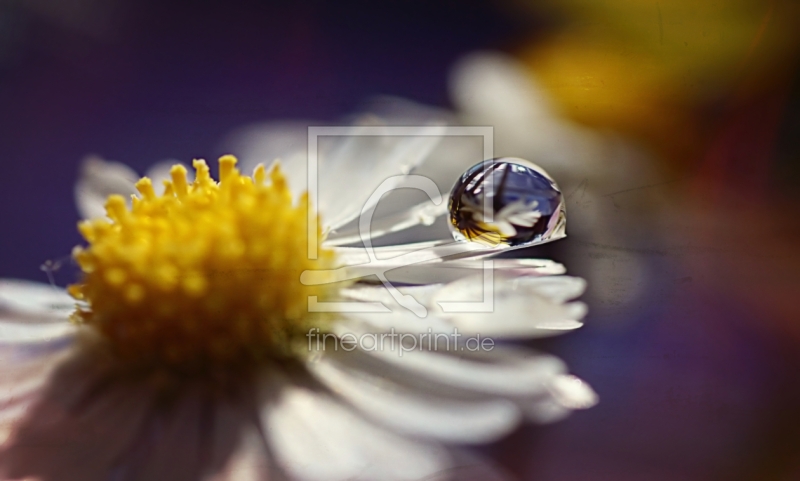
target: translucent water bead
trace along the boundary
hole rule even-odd
[[[451,191],[449,201],[450,229],[456,240],[476,241],[494,246],[500,245],[521,247],[543,243],[564,237],[566,219],[564,199],[556,183],[543,169],[528,161],[517,158],[505,157],[484,161],[470,168],[457,181]]]

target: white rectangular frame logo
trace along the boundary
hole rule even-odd
[[[319,137],[372,136],[376,137],[397,136],[481,137],[483,141],[483,159],[488,160],[494,157],[493,141],[494,126],[452,126],[430,125],[421,126],[308,126],[308,137],[307,191],[309,196],[309,205],[316,205],[319,198],[318,167],[319,159],[318,155]],[[494,304],[493,273],[493,260],[484,260],[483,278],[484,282],[483,299],[479,301],[457,302],[439,302],[444,312],[492,312]],[[377,306],[370,302],[368,306],[355,306],[345,302],[322,303],[315,298],[309,300],[309,310],[315,312],[385,312],[386,306]],[[318,217],[315,209],[309,208],[307,213],[308,259],[313,260],[318,258]],[[489,202],[489,197],[485,195],[484,218],[491,223],[493,210]],[[486,180],[490,190],[492,181],[490,175]]]
[[[431,136],[454,137],[478,136],[483,138],[483,160],[494,158],[493,141],[493,126],[444,126],[436,125],[434,126],[358,126],[356,130],[351,126],[308,126],[308,149],[307,190],[311,205],[318,201],[318,139],[322,136],[407,136]],[[313,209],[308,210],[308,259],[317,259],[318,232],[317,217]],[[491,221],[491,208],[486,214]]]

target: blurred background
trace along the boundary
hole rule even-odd
[[[43,262],[63,262],[78,240],[73,191],[83,157],[92,154],[119,161],[142,173],[159,160],[213,158],[229,151],[246,156],[252,134],[266,124],[331,125],[368,113],[389,124],[437,118],[455,124],[495,126],[495,154],[523,157],[541,164],[556,177],[568,199],[568,239],[523,253],[554,258],[589,281],[587,326],[566,336],[533,344],[561,357],[600,393],[600,405],[554,425],[525,427],[483,451],[519,479],[548,481],[595,480],[800,480],[800,273],[800,197],[796,188],[800,181],[800,6],[795,1],[767,0],[577,0],[258,2],[119,0],[0,0],[0,276],[47,281]],[[452,178],[476,160],[461,158],[457,149],[443,144],[434,155],[436,166]]]

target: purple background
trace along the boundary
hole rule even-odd
[[[89,152],[127,163],[142,172],[153,162],[164,159],[215,158],[221,136],[238,126],[271,119],[308,118],[331,121],[357,110],[359,103],[374,94],[391,94],[434,105],[447,106],[446,78],[449,67],[460,55],[481,48],[510,48],[543,25],[519,18],[500,4],[474,1],[292,2],[179,2],[121,0],[92,4],[83,11],[66,8],[61,16],[16,3],[0,4],[0,220],[0,276],[47,280],[38,267],[44,260],[65,257],[79,240],[72,191],[80,159]],[[584,329],[564,337],[535,344],[564,358],[575,373],[590,382],[601,395],[599,406],[550,427],[526,427],[485,450],[520,478],[552,481],[729,480],[797,479],[798,434],[800,430],[797,342],[762,330],[761,313],[741,307],[730,294],[694,286],[692,271],[655,250],[640,252],[647,267],[647,291],[639,303],[622,311],[593,310]],[[536,253],[568,262],[586,250],[569,239]],[[783,149],[797,153],[796,143],[789,142],[793,116],[784,121]]]

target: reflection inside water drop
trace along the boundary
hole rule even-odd
[[[521,246],[533,245],[564,238],[566,220],[563,196],[554,180],[535,164],[519,158],[506,157],[484,161],[468,169],[459,179],[451,190],[449,201],[450,230],[456,240],[475,241],[490,245]]]

